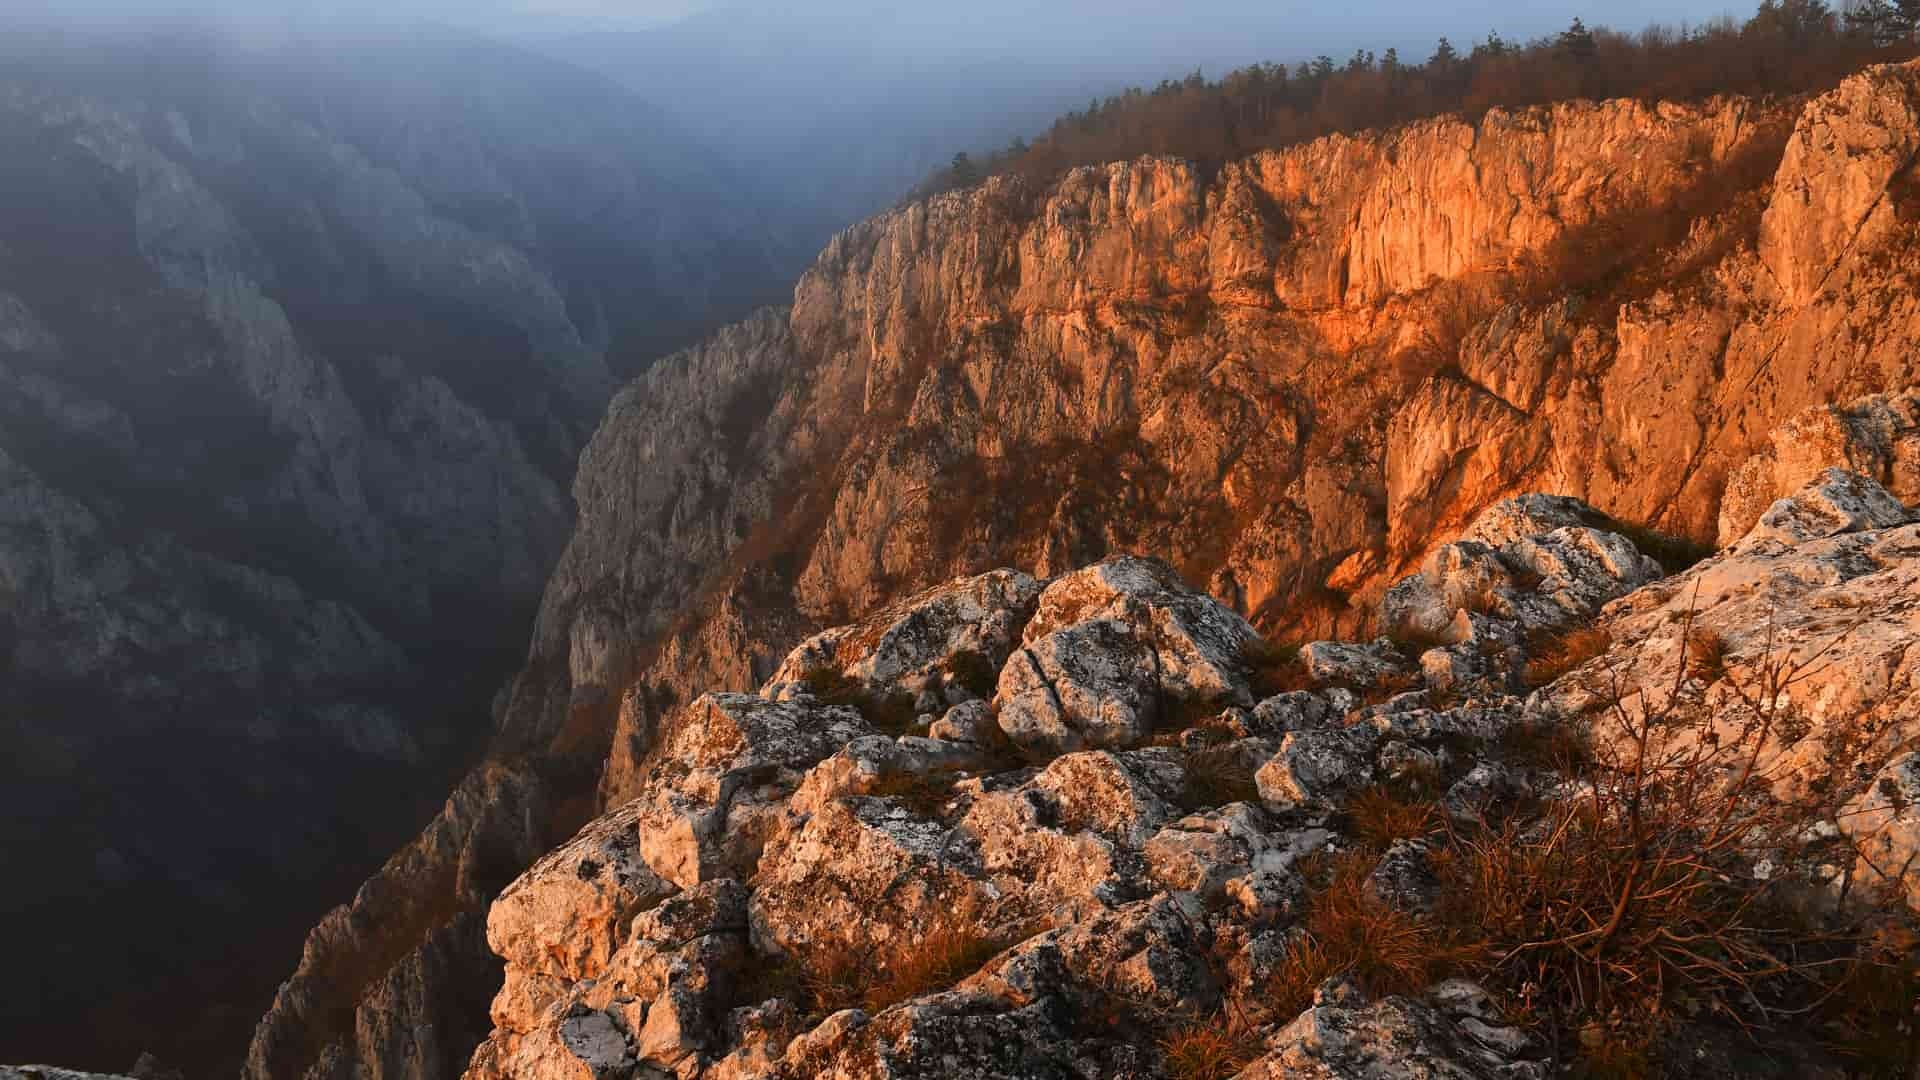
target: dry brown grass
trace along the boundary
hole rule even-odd
[[[1920,1063],[1911,1012],[1920,977],[1879,944],[1888,921],[1902,926],[1909,916],[1891,902],[1871,911],[1805,902],[1823,888],[1811,874],[1836,853],[1819,849],[1819,823],[1835,820],[1845,793],[1831,790],[1784,797],[1776,770],[1790,767],[1770,754],[1794,719],[1790,690],[1819,666],[1820,654],[1796,663],[1779,658],[1725,681],[1733,701],[1708,710],[1686,681],[1704,656],[1724,661],[1724,648],[1690,634],[1669,690],[1656,698],[1611,667],[1599,680],[1612,683],[1606,726],[1611,736],[1594,747],[1586,789],[1474,833],[1449,833],[1435,862],[1443,890],[1435,918],[1445,939],[1474,942],[1485,960],[1468,968],[1582,1057],[1591,1075],[1645,1076],[1659,1035],[1696,1014],[1732,1020],[1757,1037],[1784,1030],[1814,1030],[1838,1052],[1856,1062],[1883,1052],[1890,1037],[1899,1045],[1900,1069]],[[1750,869],[1764,858],[1776,868],[1760,878]]]
[[[1266,988],[1265,1001],[1277,1018],[1291,1018],[1311,1005],[1314,992],[1327,978],[1342,974],[1354,976],[1372,995],[1413,994],[1439,980],[1472,951],[1448,940],[1439,925],[1426,918],[1394,908],[1374,896],[1366,884],[1376,861],[1373,852],[1348,852],[1308,868],[1311,877],[1324,877],[1324,883],[1313,892],[1299,934],[1292,942]]]
[[[1256,769],[1243,752],[1229,744],[1188,751],[1183,760],[1184,782],[1182,801],[1189,809],[1207,809],[1231,803],[1257,801],[1259,795],[1255,777]]]
[[[1384,849],[1397,840],[1427,838],[1440,829],[1442,823],[1440,809],[1430,796],[1423,793],[1409,793],[1390,785],[1376,785],[1360,791],[1347,806],[1346,814],[1353,834],[1371,849]]]
[[[763,979],[773,996],[787,996],[812,1015],[821,1016],[852,1007],[876,1013],[904,1001],[948,988],[975,972],[1003,949],[1031,934],[1033,926],[1005,926],[975,904],[962,903],[916,934],[863,950],[832,944],[801,952],[782,964],[771,965],[771,973]]]
[[[926,993],[945,989],[976,971],[1008,943],[1007,938],[991,934],[984,929],[980,918],[971,915],[946,921],[887,959],[877,978],[868,986],[863,1002],[869,1012],[877,1012],[892,1005]]]
[[[1173,1080],[1229,1080],[1257,1058],[1259,1043],[1256,1039],[1234,1028],[1224,1016],[1218,1016],[1178,1028],[1163,1037],[1158,1044],[1167,1074]]]
[[[1818,867],[1852,861],[1820,823],[1835,821],[1851,791],[1840,785],[1786,788],[1775,771],[1793,767],[1771,755],[1795,725],[1790,691],[1820,665],[1820,652],[1795,662],[1778,660],[1722,677],[1729,696],[1709,710],[1688,675],[1709,645],[1684,650],[1669,693],[1650,697],[1610,661],[1595,682],[1612,684],[1605,739],[1588,741],[1582,728],[1557,724],[1517,730],[1502,741],[1503,757],[1582,774],[1586,784],[1558,797],[1505,808],[1487,824],[1456,826],[1410,790],[1382,786],[1359,793],[1346,812],[1358,849],[1302,865],[1314,889],[1297,932],[1261,1001],[1281,1022],[1305,1008],[1324,979],[1347,973],[1376,994],[1415,992],[1452,973],[1472,977],[1496,993],[1513,1022],[1540,1032],[1574,1076],[1639,1077],[1676,1074],[1659,1056],[1688,1025],[1703,1022],[1740,1026],[1759,1043],[1818,1041],[1857,1075],[1909,1080],[1920,1073],[1920,938],[1911,912],[1892,894],[1834,903]],[[1365,888],[1377,854],[1395,839],[1428,838],[1440,891],[1434,912],[1426,917],[1390,908]],[[1840,773],[1872,775],[1850,758],[1828,763]],[[1857,757],[1863,743],[1833,743]],[[1764,858],[1774,865],[1764,876],[1752,870]]]
[[[1686,671],[1689,676],[1707,682],[1714,682],[1725,676],[1730,649],[1724,637],[1716,631],[1695,628],[1688,635],[1686,641]]]
[[[1604,630],[1588,627],[1577,627],[1530,644],[1530,657],[1523,674],[1526,685],[1535,688],[1547,685],[1591,660],[1604,654],[1611,647],[1611,638]]]
[[[794,966],[797,976],[786,981],[806,1012],[823,1018],[842,1009],[864,1009],[873,1014],[923,994],[945,990],[990,961],[1007,942],[957,920],[949,920],[913,940],[881,953],[831,947],[813,950]]]
[[[1572,1073],[1581,1080],[1649,1080],[1658,1075],[1653,1058],[1650,1034],[1644,1030],[1625,1025],[1608,1026],[1595,1022],[1579,1031],[1579,1059]]]
[[[1593,751],[1587,730],[1576,724],[1545,720],[1516,723],[1503,731],[1497,743],[1498,756],[1504,763],[1515,766],[1551,770],[1567,776],[1580,776],[1587,772],[1593,760]]]

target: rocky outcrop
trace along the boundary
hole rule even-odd
[[[1908,504],[1920,502],[1920,397],[1911,390],[1889,395],[1875,395],[1844,404],[1823,406],[1800,413],[1772,433],[1769,442],[1731,474],[1721,506],[1718,540],[1723,547],[1744,535],[1776,500],[1794,492],[1827,468],[1840,468],[1872,478]]]
[[[1170,670],[1247,696],[1225,727],[1293,747],[1293,765],[1268,773],[1274,813],[1326,813],[1368,774],[1322,746],[1325,717],[1413,683],[1465,693],[1505,685],[1527,662],[1530,635],[1559,634],[1690,558],[1683,544],[1651,542],[1643,527],[1705,545],[1718,537],[1730,476],[1770,448],[1772,431],[1803,411],[1912,385],[1920,318],[1902,281],[1916,250],[1911,222],[1893,212],[1849,247],[1820,239],[1857,231],[1856,208],[1899,200],[1903,169],[1848,172],[1850,146],[1912,139],[1903,109],[1920,69],[1870,68],[1820,102],[1578,103],[1322,140],[1228,165],[1215,175],[1159,158],[1077,170],[1042,190],[1008,178],[888,212],[837,237],[799,283],[791,311],[762,316],[668,362],[608,417],[584,461],[577,535],[549,590],[531,656],[504,715],[508,737],[591,760],[612,731],[600,792],[609,807],[643,795],[659,750],[705,693],[764,687],[795,646],[835,624],[787,673],[862,694],[897,727],[990,753],[1071,751],[1156,791],[1154,764],[1134,744],[1189,704],[1161,690]],[[952,671],[869,685],[837,643],[873,641],[901,616],[859,620],[948,580],[1004,565],[1053,579],[1120,553],[1153,554],[1220,604],[1205,635],[1145,602],[1092,603],[1025,630],[980,703],[958,698]],[[816,844],[849,843],[904,868],[953,859],[1059,860],[1083,884],[1048,888],[1069,907],[1129,873],[1128,848],[1101,829],[1059,824],[1039,777],[941,802],[1004,825],[1005,848],[931,855],[922,818],[893,818],[884,789],[948,760],[917,745],[829,756],[836,780],[881,801],[825,818]],[[1246,624],[1282,641],[1400,635],[1408,641],[1304,651],[1322,688],[1283,700],[1232,681],[1228,642]],[[1508,710],[1382,712],[1385,728],[1492,736]],[[1725,506],[1789,494],[1803,475],[1756,465]],[[1448,801],[1461,814],[1522,780],[1489,768]],[[1385,735],[1368,767],[1376,778],[1414,762]],[[1267,882],[1232,888],[1254,910],[1283,906]],[[896,1041],[918,1031],[904,1017],[872,1034]],[[1844,140],[1826,136],[1843,112],[1856,118]],[[746,371],[783,374],[749,393]],[[1478,523],[1489,506],[1543,491]],[[789,849],[770,833],[759,855]]]
[[[1914,835],[1910,744],[1920,733],[1913,700],[1920,519],[1866,477],[1835,472],[1778,503],[1740,545],[1664,580],[1623,535],[1559,522],[1597,516],[1578,502],[1527,497],[1493,509],[1475,531],[1503,545],[1457,541],[1506,572],[1540,551],[1606,553],[1499,578],[1500,602],[1472,612],[1482,666],[1470,691],[1419,673],[1371,701],[1337,688],[1342,671],[1308,670],[1309,689],[1274,695],[1246,710],[1249,670],[1236,660],[1218,681],[1185,685],[1214,711],[1146,714],[1128,739],[1098,751],[1030,742],[1018,758],[920,734],[878,735],[789,676],[830,658],[871,689],[901,670],[939,667],[983,640],[1044,639],[1074,625],[1113,624],[1113,634],[1080,645],[1128,656],[1176,626],[1239,627],[1231,612],[1147,561],[1123,556],[1040,584],[1037,603],[973,604],[974,632],[955,620],[963,598],[1035,594],[1031,581],[1007,570],[934,589],[866,623],[825,632],[801,646],[757,697],[717,695],[675,715],[642,798],[603,817],[510,885],[493,907],[489,934],[508,971],[468,1077],[1162,1076],[1171,1045],[1156,1033],[1206,1015],[1234,1023],[1242,1077],[1546,1077],[1556,1070],[1544,1034],[1514,1025],[1485,988],[1457,977],[1375,1000],[1355,978],[1329,979],[1303,1013],[1276,1014],[1266,1005],[1272,959],[1300,929],[1315,857],[1368,858],[1364,887],[1382,905],[1430,916],[1442,890],[1428,840],[1400,838],[1370,849],[1341,810],[1378,780],[1418,773],[1445,791],[1439,803],[1462,824],[1565,783],[1546,766],[1512,758],[1514,728],[1574,724],[1605,738],[1611,711],[1671,684],[1677,633],[1717,635],[1723,666],[1698,675],[1700,701],[1757,681],[1763,664],[1820,662],[1784,689],[1807,729],[1772,728],[1759,745],[1784,775],[1857,804],[1837,829],[1861,855],[1859,867],[1817,870],[1866,884],[1911,872]],[[1530,695],[1526,675],[1575,621],[1609,632],[1591,660]],[[1457,605],[1462,581],[1488,580],[1471,560],[1441,561],[1405,583]],[[1807,519],[1844,500],[1894,511],[1795,536],[1765,521]],[[912,637],[911,665],[878,663],[911,627],[940,629]],[[1846,739],[1846,762],[1888,760],[1885,773],[1856,775],[1826,751]],[[1001,647],[1001,685],[1031,658]],[[694,837],[669,856],[651,836]],[[691,826],[660,826],[665,804]]]

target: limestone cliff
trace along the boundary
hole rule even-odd
[[[838,236],[799,283],[791,311],[766,314],[662,365],[617,404],[581,462],[577,532],[548,589],[533,647],[498,720],[560,806],[595,775],[602,808],[669,797],[677,746],[718,711],[743,732],[759,707],[700,696],[761,686],[800,640],[943,581],[1004,564],[1047,579],[1121,551],[1159,555],[1227,612],[1274,637],[1359,636],[1378,627],[1389,588],[1500,499],[1535,490],[1586,500],[1582,526],[1646,539],[1646,527],[1703,545],[1740,535],[1767,504],[1830,464],[1857,467],[1894,486],[1910,483],[1914,430],[1904,398],[1845,406],[1824,451],[1772,433],[1797,413],[1915,384],[1914,232],[1909,201],[1920,68],[1867,70],[1813,103],[1721,100],[1697,106],[1579,103],[1323,140],[1204,173],[1176,160],[1147,159],[1076,171],[1044,191],[1001,180],[888,213]],[[415,1075],[417,1057],[386,1055],[319,1017],[359,991],[309,992],[310,957],[256,1037],[254,1075],[297,1075],[327,1041],[381,1075]],[[654,1061],[683,1062],[690,1044],[595,997],[573,1029],[507,1025],[477,1064],[482,1074],[583,1039],[621,1059],[643,1035]],[[656,806],[681,837],[738,836],[743,848],[701,849],[650,869],[689,892],[716,866],[744,874],[778,844],[778,815],[758,794],[717,818]],[[1084,715],[1037,694],[1022,739],[1152,727],[1156,698],[1142,692]],[[1095,676],[1072,670],[1079,646],[1036,649],[1023,677],[997,666],[1003,718],[1021,693]],[[324,947],[381,966],[411,947],[390,925]],[[587,816],[577,801],[565,814],[515,825],[505,850],[555,842]],[[1659,573],[1643,556],[1605,547],[1554,556],[1608,565],[1634,586]],[[1167,659],[1093,622],[1067,631],[1156,671]],[[806,850],[856,841],[880,825],[820,811]],[[500,998],[550,1003],[599,961],[540,972],[540,999]],[[904,1046],[938,1016],[916,1014],[862,1034]],[[811,751],[752,764],[753,775],[799,778],[815,760]],[[676,992],[656,956],[633,985]],[[407,874],[392,868],[368,889],[406,889]],[[634,896],[667,889],[636,875]],[[1648,546],[1677,567],[1673,541]],[[897,685],[909,698],[946,686]],[[901,859],[925,850],[903,833]]]

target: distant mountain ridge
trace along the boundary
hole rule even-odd
[[[0,1013],[0,1058],[44,1057],[95,1030],[93,1066],[124,1067],[142,1047],[198,1069],[206,1046],[234,1048],[297,945],[297,930],[430,812],[441,786],[487,742],[487,706],[569,530],[572,464],[614,386],[660,353],[761,302],[792,276],[795,254],[750,183],[649,106],[599,78],[494,42],[423,27],[261,42],[168,32],[11,34],[0,48],[0,704],[1,847],[23,868],[4,901],[8,952],[30,973]],[[167,980],[223,947],[234,953],[197,1030],[169,1019]],[[161,916],[174,928],[157,937],[141,924]],[[94,1008],[134,1018],[103,1026]]]

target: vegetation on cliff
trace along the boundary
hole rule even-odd
[[[1920,8],[1878,0],[1832,8],[1822,0],[1765,0],[1745,23],[1727,17],[1694,27],[1653,26],[1635,34],[1588,26],[1578,19],[1558,35],[1523,43],[1505,41],[1497,31],[1463,51],[1444,37],[1426,62],[1404,60],[1392,48],[1382,55],[1363,48],[1343,61],[1325,55],[1293,66],[1270,63],[1243,68],[1211,81],[1199,73],[1149,89],[1133,88],[1061,118],[1041,136],[980,157],[961,154],[947,171],[924,184],[917,197],[973,183],[992,175],[1017,175],[1042,184],[1074,167],[1152,155],[1174,156],[1214,165],[1332,134],[1384,128],[1451,112],[1474,118],[1494,108],[1510,109],[1580,99],[1632,98],[1651,101],[1698,101],[1722,93],[1748,96],[1797,95],[1825,90],[1867,63],[1904,60],[1916,54],[1913,38]]]

